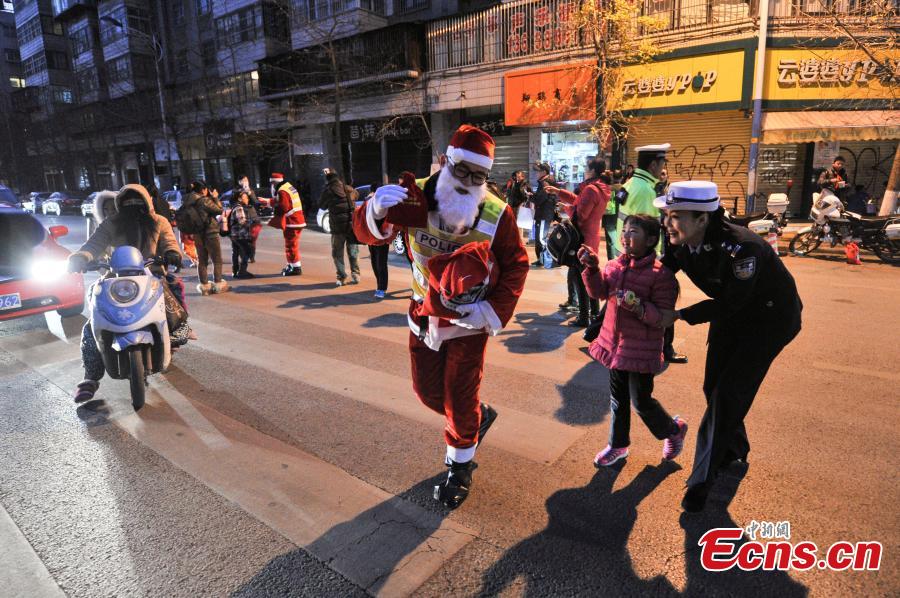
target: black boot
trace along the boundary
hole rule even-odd
[[[467,497],[472,483],[472,474],[477,465],[473,460],[465,463],[458,463],[451,460],[448,465],[449,469],[447,480],[443,483],[434,487],[434,499],[442,503],[446,508],[454,509],[461,505]]]
[[[282,270],[282,276],[297,276],[302,275],[302,270],[301,266],[293,267],[289,265]]]
[[[486,434],[493,423],[496,419],[498,414],[494,409],[485,403],[481,403],[480,407],[481,413],[481,423],[478,432],[478,445],[481,445]]]
[[[682,508],[687,512],[698,512],[703,510],[710,491],[711,486],[711,482],[706,482],[693,486],[689,486],[682,501]]]
[[[664,349],[664,358],[666,363],[684,364],[688,362],[688,358],[685,354],[678,353],[670,346],[666,346]]]

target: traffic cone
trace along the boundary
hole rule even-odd
[[[779,255],[778,244],[778,236],[776,232],[770,231],[767,236],[767,241],[774,251],[775,255]]]
[[[860,250],[858,244],[854,242],[849,242],[845,247],[845,251],[847,263],[853,265],[861,265],[861,261],[859,257]]]

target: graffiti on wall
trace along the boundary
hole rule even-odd
[[[887,148],[876,143],[871,145],[855,149],[847,147],[841,147],[840,152],[847,160],[847,173],[852,184],[861,185],[871,194],[876,196],[883,193],[891,172],[896,145],[892,145]]]
[[[673,150],[667,166],[670,180],[713,180],[719,184],[719,195],[724,200],[736,197],[741,198],[746,197],[747,157],[747,148],[743,145],[735,143],[713,145],[706,147],[689,145]]]

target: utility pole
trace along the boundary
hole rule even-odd
[[[758,43],[756,61],[756,69],[753,94],[753,110],[751,140],[749,156],[748,182],[746,204],[746,213],[753,212],[757,185],[757,174],[761,128],[763,86],[765,75],[765,60],[766,56],[769,0],[759,0],[759,20]]]
[[[893,165],[890,174],[888,184],[883,197],[879,213],[880,216],[888,216],[892,214],[897,207],[898,195],[900,192],[900,144],[895,150]]]

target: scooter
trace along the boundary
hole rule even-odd
[[[121,246],[115,249],[108,263],[95,263],[89,266],[89,270],[108,270],[107,274],[94,284],[89,294],[90,320],[94,337],[108,375],[114,379],[129,379],[133,409],[138,410],[144,405],[148,375],[166,371],[170,364],[172,351],[166,316],[166,300],[162,281],[150,271],[149,266],[164,266],[165,262],[160,258],[152,258],[145,261],[137,247]]]
[[[801,229],[790,243],[789,249],[794,255],[805,256],[815,250],[824,241],[833,247],[840,243],[845,245],[854,242],[861,247],[873,252],[883,261],[890,264],[900,264],[900,217],[889,216],[881,217],[865,217],[845,209],[840,199],[829,188],[824,188],[821,193],[814,193],[810,218],[813,222],[812,226]]]

